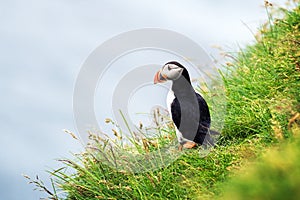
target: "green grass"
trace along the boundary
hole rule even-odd
[[[300,142],[299,138],[296,139],[272,148],[267,151],[257,162],[250,165],[245,166],[240,170],[245,173],[240,173],[237,177],[233,178],[227,182],[223,193],[219,199],[241,200],[254,199],[260,200],[267,199],[279,199],[277,200],[286,199],[300,199],[300,193],[299,189],[300,185],[300,150],[299,148]],[[299,136],[300,129],[298,129],[297,133]]]
[[[163,169],[136,174],[132,173],[118,171],[113,167],[98,161],[92,154],[87,154],[77,155],[76,159],[68,160],[61,160],[68,168],[76,171],[74,175],[69,175],[65,168],[63,168],[50,173],[57,178],[59,190],[66,192],[66,199],[134,199],[196,199],[200,197],[205,198],[210,198],[217,194],[221,193],[219,185],[227,180],[228,175],[240,168],[244,164],[251,161],[259,155],[265,147],[260,138],[253,138],[250,140],[246,140],[242,143],[216,147],[205,158],[200,158],[198,150],[189,150],[173,163]],[[57,200],[56,194],[51,197]]]
[[[226,86],[228,112],[226,116],[226,126],[223,133],[229,138],[238,137],[247,137],[254,134],[265,134],[266,137],[274,136],[278,138],[288,137],[288,120],[299,111],[299,100],[300,102],[299,87],[300,76],[299,74],[300,56],[299,52],[300,46],[299,40],[300,34],[300,22],[299,7],[294,11],[285,11],[285,18],[282,20],[276,20],[274,25],[271,30],[262,29],[263,34],[255,45],[249,46],[236,57],[236,60],[230,68],[230,73],[225,75],[224,79]]]
[[[38,179],[33,180],[27,177],[38,188],[43,190],[53,199],[83,200],[92,199],[209,199],[213,198],[242,199],[246,196],[253,199],[260,199],[282,197],[287,194],[300,194],[294,189],[299,187],[299,162],[295,157],[299,156],[298,139],[290,139],[299,132],[300,106],[300,6],[293,10],[277,9],[284,18],[276,20],[274,16],[269,16],[269,22],[262,26],[260,33],[256,36],[257,42],[253,45],[247,47],[236,54],[229,54],[233,59],[222,73],[225,84],[225,91],[227,104],[225,126],[218,144],[207,156],[200,156],[201,149],[188,150],[183,153],[176,151],[177,146],[173,143],[175,136],[172,124],[163,124],[156,132],[156,136],[148,139],[142,131],[137,138],[132,132],[128,139],[132,145],[125,145],[122,141],[122,130],[115,131],[116,138],[101,138],[92,136],[93,147],[71,159],[62,159],[63,168],[50,172],[54,181],[52,190],[45,188],[42,182]],[[207,92],[207,97],[214,97]]]

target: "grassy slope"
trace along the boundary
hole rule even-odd
[[[62,161],[68,168],[73,169],[76,173],[70,176],[63,168],[52,173],[58,183],[56,191],[49,195],[54,199],[122,199],[206,199],[219,196],[225,193],[225,198],[234,194],[238,200],[240,192],[245,190],[237,190],[230,194],[231,188],[227,189],[228,178],[238,176],[241,167],[248,166],[248,163],[258,158],[272,145],[279,145],[278,141],[282,141],[291,136],[291,128],[297,131],[297,114],[300,110],[299,106],[300,98],[299,94],[300,72],[300,12],[299,7],[293,11],[280,11],[285,13],[284,20],[274,20],[275,25],[268,28],[263,28],[260,37],[255,45],[247,47],[244,51],[236,55],[235,61],[228,66],[229,72],[224,74],[228,107],[226,119],[226,124],[220,144],[205,158],[199,158],[199,152],[194,150],[189,151],[169,166],[157,171],[137,174],[130,174],[118,172],[104,164],[88,154],[82,154],[71,160]],[[252,181],[247,185],[238,185],[242,182],[248,182],[247,178],[238,178],[234,184],[244,189],[251,188]],[[264,170],[273,164],[266,161]],[[43,189],[37,180],[33,182],[39,187]],[[65,195],[58,195],[62,191]],[[296,148],[294,144],[291,148]]]
[[[262,200],[265,199],[300,199],[300,193],[299,189],[300,185],[300,162],[299,158],[300,154],[300,147],[299,149],[300,141],[297,137],[296,140],[289,141],[277,147],[273,147],[260,158],[258,162],[246,167],[244,166],[238,176],[228,181],[223,189],[223,193],[220,198],[225,200],[252,199]],[[297,131],[298,137],[300,132],[300,128]]]
[[[282,20],[274,20],[275,25],[268,29],[262,28],[262,34],[256,45],[247,47],[243,52],[239,54],[236,61],[231,68],[231,74],[225,78],[226,87],[228,99],[228,112],[226,120],[226,127],[223,133],[230,138],[235,137],[247,137],[256,133],[263,134],[267,137],[274,136],[278,139],[288,137],[288,120],[299,111],[299,100],[300,102],[299,88],[300,44],[299,40],[300,34],[300,15],[299,8],[292,12],[285,11],[285,18]]]

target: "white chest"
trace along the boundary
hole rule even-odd
[[[167,95],[166,104],[167,102],[167,107],[171,120],[172,118],[171,105],[173,101],[175,98],[174,92],[170,89]],[[178,130],[176,126],[175,127],[176,131],[176,135],[179,143],[181,144],[186,142],[189,141],[191,142],[191,140],[189,140],[183,137],[182,133]]]

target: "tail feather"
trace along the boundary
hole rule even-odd
[[[220,135],[220,133],[216,131],[213,130],[209,130],[205,137],[205,138],[202,145],[205,148],[213,147],[215,146]]]

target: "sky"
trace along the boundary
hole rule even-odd
[[[0,1],[0,89],[1,93],[0,104],[1,109],[0,116],[0,158],[1,162],[0,171],[0,199],[11,200],[23,199],[27,200],[38,199],[47,195],[34,190],[21,175],[26,174],[32,177],[38,174],[49,185],[49,175],[44,171],[58,168],[61,164],[55,160],[61,158],[71,158],[73,153],[79,152],[82,148],[81,144],[62,131],[63,128],[77,133],[73,115],[72,101],[75,82],[78,74],[84,62],[93,50],[112,37],[131,30],[151,27],[172,30],[187,36],[202,46],[209,55],[217,57],[219,52],[212,46],[220,46],[229,51],[237,51],[238,47],[253,43],[254,38],[249,28],[254,32],[268,18],[261,0],[249,0],[245,1],[231,0],[226,1],[194,0],[181,1],[177,0],[126,0],[122,1],[110,0],[31,0],[25,1],[19,0]],[[283,0],[270,1],[275,5],[285,5]],[[101,119],[107,117],[103,114]]]

